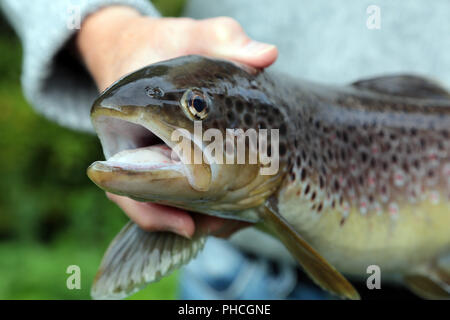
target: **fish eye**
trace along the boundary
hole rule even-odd
[[[202,120],[206,118],[208,114],[208,104],[207,99],[203,93],[199,90],[195,89],[188,89],[183,95],[181,99],[181,104],[184,109],[186,114],[193,120]]]

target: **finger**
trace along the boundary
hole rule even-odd
[[[201,36],[198,42],[202,46],[206,54],[221,57],[228,59],[237,61],[258,68],[265,68],[272,64],[276,59],[278,55],[278,50],[274,45],[260,42],[250,39],[246,34],[238,22],[231,18],[227,17],[220,17],[202,20],[198,23],[196,28],[198,32],[196,37]]]
[[[221,228],[212,234],[213,236],[226,239],[228,238],[236,232],[244,228],[251,226],[253,224],[241,221],[231,220],[226,223],[225,223],[222,228]]]
[[[130,198],[107,193],[108,198],[114,202],[136,223],[144,230],[151,231],[166,231],[173,232],[187,238],[191,238],[195,230],[195,225],[191,216],[185,211],[177,208],[169,207],[157,204],[144,202],[140,202],[130,199]]]
[[[200,215],[196,214],[194,217],[196,228],[197,231],[206,234],[211,235],[222,238],[227,238],[237,231],[241,229],[252,225],[250,223],[234,220],[224,219],[216,217],[204,215]]]

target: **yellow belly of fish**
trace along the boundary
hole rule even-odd
[[[368,265],[378,265],[383,272],[404,273],[441,255],[450,254],[450,202],[442,201],[436,204],[428,200],[413,204],[400,204],[398,211],[394,216],[387,212],[370,212],[364,215],[357,208],[351,208],[345,220],[340,209],[327,209],[319,213],[311,210],[311,202],[295,196],[295,189],[283,191],[279,197],[279,211],[310,244],[338,269],[345,273],[357,275],[366,274]]]

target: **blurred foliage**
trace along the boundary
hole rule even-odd
[[[165,16],[175,17],[181,15],[182,12],[184,8],[185,2],[185,0],[153,0],[151,1],[161,14]]]
[[[35,113],[25,100],[20,88],[21,52],[20,44],[13,31],[0,18],[0,138],[0,299],[90,299],[89,290],[103,253],[112,238],[126,222],[124,214],[105,197],[104,193],[88,179],[85,172],[90,163],[103,157],[97,137],[65,129]],[[174,299],[176,294],[176,274],[150,286],[132,297],[138,299]],[[81,290],[68,290],[66,286],[66,268],[73,263],[81,268]],[[175,16],[181,13],[183,1],[155,0],[156,6],[166,15]]]

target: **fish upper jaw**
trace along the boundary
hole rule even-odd
[[[190,164],[189,159],[178,153],[175,147],[178,142],[171,140],[172,133],[176,128],[158,119],[148,108],[131,107],[111,108],[94,107],[91,116],[93,123],[101,142],[106,160],[93,163],[87,170],[88,177],[101,188],[114,193],[149,201],[172,200],[175,192],[180,192],[190,199],[201,198],[200,193],[207,191],[211,183],[211,168],[207,163],[197,164]]]

